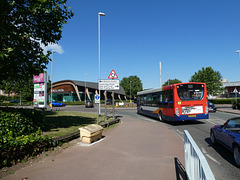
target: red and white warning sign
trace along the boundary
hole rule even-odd
[[[115,71],[113,69],[108,77],[110,79],[118,79],[118,77]]]

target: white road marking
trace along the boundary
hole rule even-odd
[[[209,119],[207,119],[207,123],[208,122],[211,124],[215,125],[217,124],[213,122]]]
[[[202,147],[201,147],[203,154],[213,161],[219,165],[221,165],[221,163],[219,162],[211,156],[208,154],[207,154],[206,150]]]

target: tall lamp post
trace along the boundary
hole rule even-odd
[[[86,103],[86,81],[87,73],[85,73],[85,105]]]
[[[240,61],[240,50],[238,50],[235,52],[239,54],[239,63]]]
[[[239,54],[239,63],[240,63],[240,50],[237,50],[236,53],[238,53]],[[236,96],[236,102],[237,102],[237,93],[235,93],[235,96]],[[238,91],[236,90],[236,91]],[[235,88],[236,89],[236,88]],[[235,90],[234,90],[235,91]],[[237,103],[236,103],[237,104]]]
[[[53,53],[57,51],[53,50],[52,51],[52,56],[51,69],[51,112],[52,110],[52,90],[53,76]]]
[[[169,84],[169,72],[167,72],[168,76],[168,86]]]
[[[98,43],[99,47],[99,81],[101,79],[100,76],[100,16],[105,16],[105,13],[99,12],[98,15],[98,41],[99,45]],[[101,101],[101,97],[100,86],[98,82],[99,96],[99,97]],[[100,100],[99,107],[99,116],[101,113],[101,102]]]

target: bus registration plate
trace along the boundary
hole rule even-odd
[[[196,115],[188,115],[188,117],[196,117]]]

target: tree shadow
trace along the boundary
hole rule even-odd
[[[43,124],[42,129],[44,132],[54,129],[61,128],[68,128],[74,126],[84,126],[90,124],[94,124],[96,123],[96,119],[95,118],[91,118],[78,116],[46,116]],[[56,114],[56,112],[51,112],[50,115]],[[46,114],[48,114],[47,112]]]

